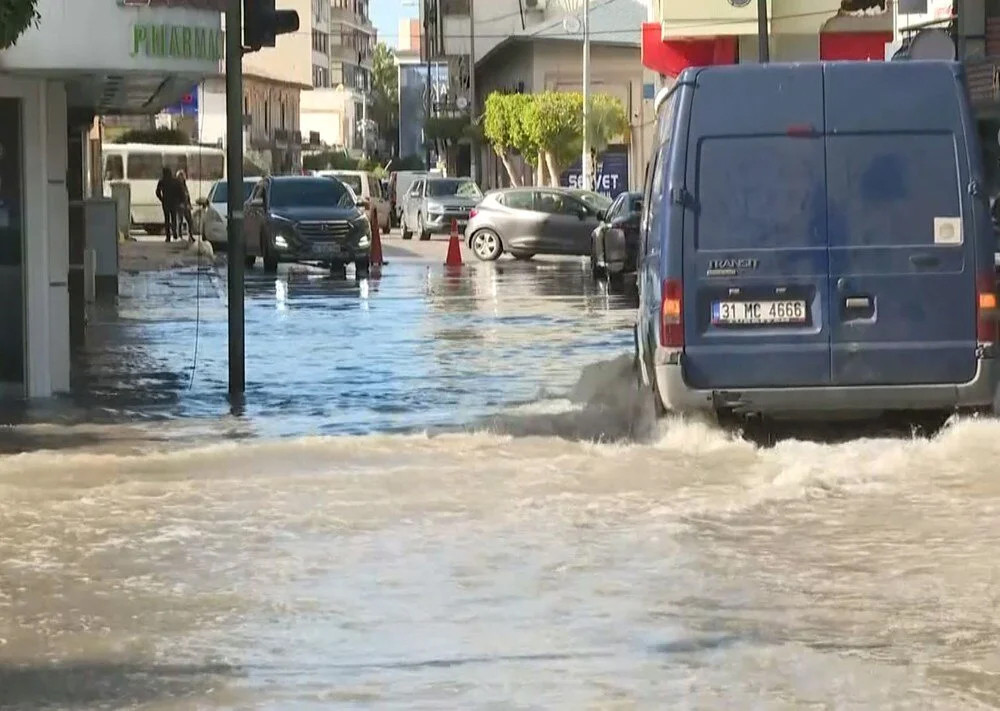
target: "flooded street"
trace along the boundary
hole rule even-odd
[[[28,411],[4,435],[8,452],[30,443],[46,450],[0,456],[0,708],[145,709],[967,709],[1000,707],[1000,570],[995,543],[1000,514],[1000,423],[959,420],[933,440],[873,438],[830,444],[788,441],[763,450],[703,422],[670,419],[654,424],[636,402],[629,363],[634,307],[628,296],[609,295],[577,261],[468,266],[449,276],[437,262],[393,259],[382,280],[356,284],[313,274],[254,275],[247,289],[248,403],[242,418],[226,414],[224,277],[190,270],[128,277],[118,311],[98,313],[76,377],[96,394],[69,402],[57,415]]]

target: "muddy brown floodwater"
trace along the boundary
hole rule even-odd
[[[934,439],[864,438],[833,444],[786,441],[762,450],[700,421],[672,419],[653,424],[634,402],[628,363],[627,307],[554,287],[542,266],[514,299],[484,273],[464,294],[420,273],[386,283],[368,307],[325,284],[269,282],[248,311],[249,323],[289,337],[312,330],[330,338],[330,309],[352,314],[356,328],[382,332],[388,321],[364,316],[386,309],[398,317],[362,365],[397,380],[377,379],[354,421],[346,413],[362,396],[336,384],[336,376],[360,365],[355,349],[340,360],[315,345],[290,362],[296,342],[273,339],[282,363],[298,363],[283,380],[257,382],[257,403],[242,420],[217,422],[218,355],[210,349],[190,391],[157,374],[186,334],[168,303],[146,327],[132,326],[134,364],[146,364],[151,398],[115,402],[111,377],[90,374],[107,396],[82,407],[87,421],[24,422],[13,434],[53,445],[44,451],[0,456],[0,709],[147,709],[971,709],[1000,707],[1000,556],[996,555],[1000,515],[1000,423],[988,419],[955,422]],[[326,363],[336,363],[317,381],[309,404],[289,397]],[[395,391],[422,393],[393,410],[384,406]],[[209,350],[219,338],[211,321],[201,333]],[[436,350],[420,351],[414,340],[430,338]],[[344,326],[344,348],[359,343]]]

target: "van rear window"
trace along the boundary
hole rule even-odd
[[[831,244],[837,246],[929,246],[934,244],[934,218],[961,218],[960,193],[955,141],[953,134],[882,134],[829,136],[828,145]]]
[[[700,144],[697,169],[697,225],[696,248],[700,250],[730,250],[776,247],[813,247],[826,245],[826,199],[824,181],[824,144],[822,139],[791,139],[785,136],[726,137],[705,138]]]

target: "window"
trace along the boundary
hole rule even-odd
[[[128,176],[130,180],[159,180],[162,176],[162,170],[164,166],[162,154],[142,153],[133,153],[128,155],[127,162],[127,166]]]
[[[441,9],[442,15],[447,16],[451,15],[468,16],[470,13],[470,0],[441,0]]]
[[[105,157],[104,166],[104,180],[108,181],[124,179],[124,164],[122,155],[109,155]]]
[[[370,193],[373,198],[381,196],[381,186],[377,178],[371,175],[368,176],[369,187]]]
[[[419,180],[414,183],[409,192],[408,195],[413,196],[417,196],[422,194],[423,190],[423,180]]]
[[[188,156],[189,179],[194,180],[211,181],[220,180],[224,174],[224,156],[216,154],[190,153]]]
[[[584,204],[568,196],[559,193],[544,191],[538,192],[537,210],[544,213],[563,215],[578,215],[580,211],[587,209]]]
[[[649,166],[645,184],[645,192],[643,202],[644,207],[641,219],[641,229],[643,244],[643,253],[647,255],[657,253],[659,248],[658,240],[649,238],[652,227],[653,215],[652,206],[659,201],[654,196],[658,191],[662,190],[663,182],[662,176],[666,168],[660,163],[667,155],[667,144],[661,144],[654,154],[652,161]]]
[[[504,194],[502,203],[508,207],[521,210],[533,210],[533,192],[529,191],[517,191]]]
[[[263,117],[264,131],[266,132],[270,131],[270,101],[265,99],[263,106]]]
[[[168,154],[163,156],[164,167],[169,168],[172,174],[176,175],[177,171],[183,170],[186,176],[188,172],[188,166],[187,155],[183,154]]]
[[[362,183],[362,179],[360,175],[349,173],[336,173],[335,177],[342,182],[347,185],[359,196],[363,195]]]
[[[617,198],[607,210],[606,219],[609,222],[619,216],[624,214],[624,207],[626,194],[622,194]]]
[[[330,37],[327,33],[315,30],[312,30],[312,50],[325,54],[328,54],[329,50]]]
[[[427,196],[432,197],[448,197],[452,196],[477,198],[482,196],[482,194],[475,182],[468,179],[436,179],[428,182]]]
[[[331,206],[346,207],[353,206],[355,200],[350,191],[341,181],[325,178],[308,179],[275,180],[272,188],[271,205],[279,207],[302,206]]]

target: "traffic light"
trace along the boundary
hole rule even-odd
[[[293,10],[275,10],[275,0],[243,0],[244,27],[243,31],[245,51],[257,51],[264,47],[276,47],[276,36],[298,31],[300,26],[298,13]]]

